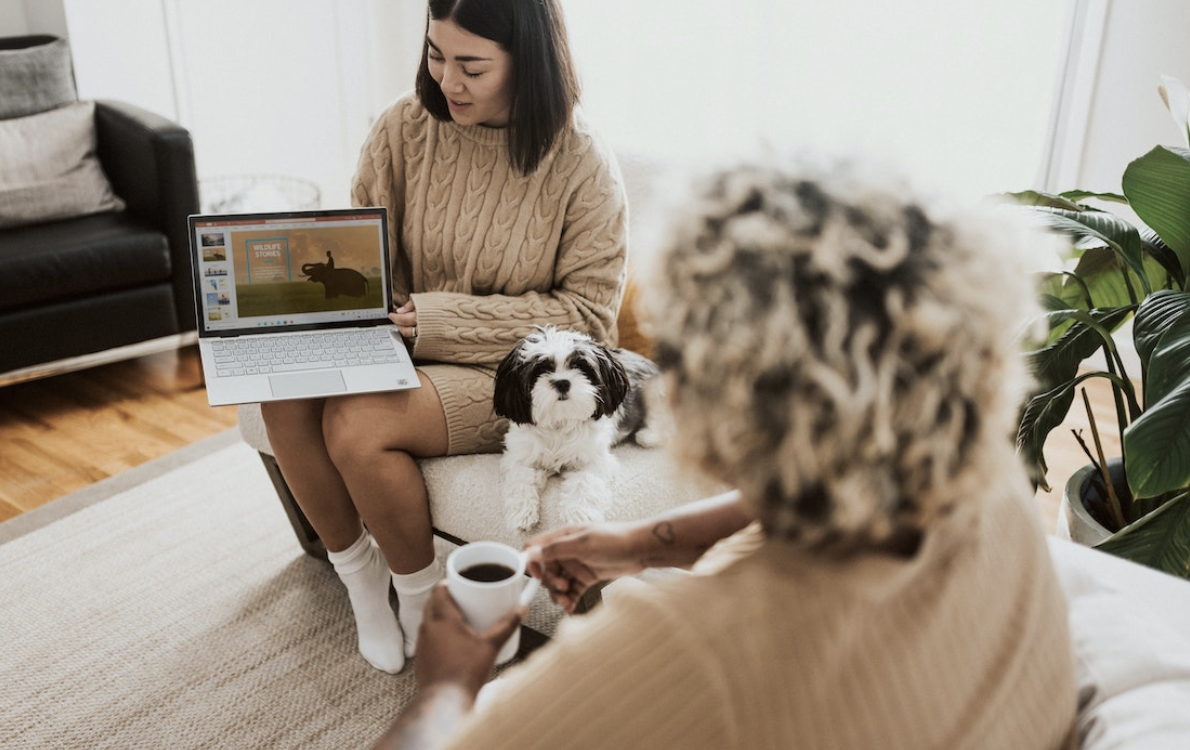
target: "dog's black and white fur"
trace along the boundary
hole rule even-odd
[[[507,520],[510,526],[523,531],[531,528],[540,520],[539,494],[549,476],[563,473],[562,516],[568,524],[603,520],[603,505],[609,493],[608,480],[616,462],[609,448],[631,437],[644,448],[659,445],[663,434],[652,422],[643,392],[643,385],[659,373],[652,360],[628,350],[609,348],[578,332],[541,326],[513,349],[500,364],[495,379],[494,412],[510,420],[501,467]]]

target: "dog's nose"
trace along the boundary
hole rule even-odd
[[[552,383],[557,391],[562,394],[567,394],[570,389],[570,381],[566,380],[557,380]]]

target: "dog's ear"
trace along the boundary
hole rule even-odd
[[[493,402],[494,410],[497,415],[508,419],[517,424],[532,424],[532,391],[533,383],[530,379],[531,364],[523,359],[524,340],[508,353],[499,365],[495,376]]]
[[[600,404],[592,418],[611,416],[620,406],[630,391],[630,382],[626,368],[612,350],[600,344],[593,346],[595,363],[600,379]]]

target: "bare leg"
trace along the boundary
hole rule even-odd
[[[413,654],[424,601],[437,578],[427,493],[415,458],[444,455],[448,447],[447,426],[440,399],[430,380],[420,373],[421,389],[308,401],[291,401],[262,404],[262,413],[277,462],[300,507],[323,540],[340,577],[348,591],[355,616],[361,655],[377,668],[393,673],[404,666],[402,651]],[[389,578],[397,590],[402,630],[388,605]],[[384,557],[374,550],[373,537]],[[372,535],[364,535],[365,524]]]
[[[365,524],[376,539],[392,573],[392,583],[397,592],[400,623],[406,656],[414,653],[425,603],[441,572],[434,555],[431,522],[425,483],[414,457],[442,456],[448,448],[447,426],[439,396],[427,378],[420,373],[421,389],[332,400],[324,411],[323,426],[329,453],[340,473]]]
[[[405,639],[388,601],[391,573],[372,537],[364,532],[362,522],[338,470],[327,452],[323,431],[323,418],[326,408],[325,400],[280,402],[261,405],[271,444],[283,473],[298,502],[327,547],[329,559],[347,590],[355,618],[359,650],[364,659],[377,668],[390,673],[401,672],[405,663]]]
[[[431,523],[425,484],[415,458],[445,455],[448,447],[447,423],[437,392],[427,378],[419,372],[422,387],[418,389],[329,400],[324,412],[322,430],[326,437],[327,451],[357,511],[377,541],[392,571],[399,574],[409,574],[423,569],[434,560]]]
[[[261,409],[270,444],[286,481],[299,505],[330,552],[338,552],[348,549],[362,534],[361,520],[338,470],[329,457],[323,433],[323,414],[326,400],[263,402]]]

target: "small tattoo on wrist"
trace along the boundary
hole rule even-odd
[[[664,545],[673,545],[677,539],[671,522],[665,521],[656,524],[652,530],[653,535],[660,540]]]

